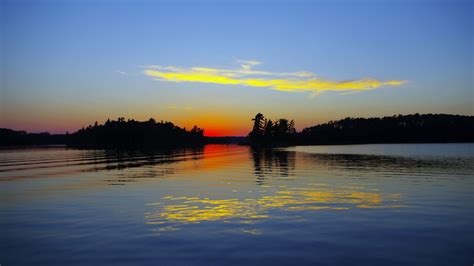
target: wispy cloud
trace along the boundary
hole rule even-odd
[[[237,62],[241,64],[241,68],[244,69],[249,69],[254,66],[261,64],[261,62],[254,60],[243,60],[237,59]]]
[[[254,67],[262,63],[254,60],[236,60],[240,64],[240,68],[232,69],[228,69],[201,67],[190,67],[190,68],[171,66],[150,65],[146,66],[145,74],[158,80],[178,82],[209,83],[227,85],[240,85],[252,87],[264,87],[275,90],[289,92],[309,92],[313,95],[319,94],[325,91],[337,91],[346,93],[371,90],[386,86],[396,86],[404,84],[407,81],[401,80],[390,80],[382,81],[371,78],[366,78],[354,80],[336,81],[319,78],[314,73],[305,71],[293,72],[274,72],[255,70]]]
[[[115,72],[120,74],[123,75],[127,75],[127,73],[123,71],[119,70],[116,70]]]

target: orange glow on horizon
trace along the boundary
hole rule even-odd
[[[181,127],[185,127],[186,129],[190,129],[195,125],[200,128],[204,129],[204,135],[210,137],[238,136],[246,136],[251,129],[252,126],[250,117],[242,116],[237,116],[234,114],[228,114],[222,113],[218,114],[206,113],[207,114],[200,115],[196,117],[188,117],[182,120],[177,120],[176,124]]]
[[[52,134],[65,134],[66,132],[73,133],[82,128],[94,124],[96,120],[92,121],[62,121],[57,119],[46,123],[43,121],[7,121],[5,124],[1,123],[0,127],[8,128],[19,131],[26,131],[29,133],[35,133],[48,132]],[[246,124],[242,123],[238,124],[225,123],[222,119],[211,119],[195,120],[191,119],[184,121],[178,121],[171,120],[175,125],[190,130],[195,125],[204,130],[204,135],[210,137],[239,136],[246,136],[250,130],[251,125],[250,122]],[[99,124],[104,124],[106,121],[97,120]],[[148,119],[135,119],[141,121],[145,121]]]
[[[243,133],[243,130],[240,130],[236,131],[232,129],[222,128],[212,128],[206,129],[205,127],[204,131],[204,135],[208,137],[216,137],[235,136],[246,136],[247,134],[248,133]]]

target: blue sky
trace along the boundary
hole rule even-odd
[[[414,113],[445,113],[474,114],[473,79],[473,1],[271,1],[145,1],[3,1],[2,5],[2,57],[1,126],[27,130],[59,132],[72,131],[84,125],[120,116],[142,119],[153,117],[174,122],[187,127],[198,124],[217,134],[245,134],[250,128],[249,119],[258,111],[271,118],[284,117],[295,119],[298,128],[349,116],[375,116]],[[151,65],[189,69],[197,67],[220,69],[241,69],[240,59],[261,62],[251,69],[275,73],[310,72],[315,78],[336,83],[369,79],[380,81],[399,80],[405,83],[394,86],[382,86],[368,90],[340,91],[280,91],[269,88],[162,78],[158,80],[144,73]]]

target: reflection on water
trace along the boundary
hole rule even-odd
[[[256,183],[262,188],[256,193],[237,193],[235,189],[230,197],[224,194],[221,198],[215,197],[201,197],[193,195],[181,196],[170,195],[164,196],[158,201],[146,204],[155,208],[145,214],[146,223],[161,226],[152,230],[160,232],[177,230],[182,226],[190,223],[231,221],[244,224],[252,224],[271,217],[276,218],[275,210],[278,210],[278,215],[288,217],[302,211],[332,210],[337,211],[349,210],[355,208],[401,208],[400,194],[383,194],[372,191],[365,191],[363,187],[355,185],[333,185],[326,183],[305,183],[310,180],[302,180],[301,187],[282,185],[269,185],[276,180],[266,180],[274,177],[279,181],[289,181],[288,177],[294,177],[296,152],[271,149],[250,149]],[[363,162],[368,166],[381,165],[385,162],[389,164],[394,163],[392,160],[386,159],[377,160],[365,157],[360,160],[356,160],[359,165]],[[316,164],[312,163],[311,165],[323,166],[335,161],[335,156],[330,155],[330,158],[309,156],[309,160],[317,160]],[[347,163],[350,158],[343,158],[343,163]],[[348,169],[353,166],[341,164]],[[280,212],[287,212],[285,215]]]
[[[325,169],[336,175],[347,175],[349,172],[352,177],[361,177],[365,178],[372,177],[377,178],[382,177],[397,177],[410,179],[414,176],[418,177],[423,176],[430,178],[443,178],[447,174],[451,179],[453,176],[464,177],[470,176],[474,171],[474,162],[473,157],[425,157],[421,158],[417,157],[386,156],[364,155],[347,155],[343,154],[339,155],[329,154],[305,154],[300,157],[309,163],[314,165],[320,169]]]
[[[327,187],[323,184],[314,184],[305,188],[294,188],[290,190],[279,190],[273,194],[263,195],[257,198],[243,198],[216,199],[193,197],[183,197],[165,196],[158,202],[148,204],[156,207],[157,211],[146,213],[147,224],[162,224],[170,228],[169,224],[178,226],[182,224],[237,219],[242,223],[253,223],[257,219],[269,218],[271,214],[270,210],[277,209],[288,211],[345,210],[353,208],[390,208],[401,207],[398,203],[400,195],[396,194],[382,196],[381,194],[369,192],[357,191],[352,188],[339,187],[336,189]]]
[[[0,150],[0,244],[2,265],[79,265],[86,264],[103,265],[127,262],[159,262],[165,265],[239,265],[259,262],[270,265],[305,265],[326,264],[377,265],[470,265],[474,246],[474,144],[438,144],[408,145],[368,145],[344,147],[321,146],[278,149],[256,149],[234,145],[209,145],[193,149],[134,151],[78,150],[61,147]]]
[[[165,176],[173,173],[173,168],[166,168],[166,165],[182,161],[203,159],[203,147],[199,147],[183,149],[151,150],[84,150],[66,149],[62,147],[51,147],[49,148],[25,149],[7,149],[0,153],[0,179],[4,181],[31,177],[51,177],[65,175],[70,175],[83,172],[94,172],[119,170],[119,175],[108,181],[115,182],[131,182],[134,178],[153,177]],[[129,168],[135,168],[140,171],[121,171]]]
[[[290,152],[272,149],[264,149],[250,148],[251,152],[254,166],[254,173],[257,178],[257,184],[262,186],[265,182],[265,176],[273,176],[288,177],[294,175],[293,171],[295,166],[295,152]]]

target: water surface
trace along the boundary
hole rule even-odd
[[[260,150],[236,145],[207,145],[202,148],[153,151],[116,151],[67,149],[63,147],[0,150],[0,245],[2,265],[138,265],[240,265],[247,264],[270,265],[473,265],[474,258],[474,144],[392,144],[384,145],[308,146]]]

